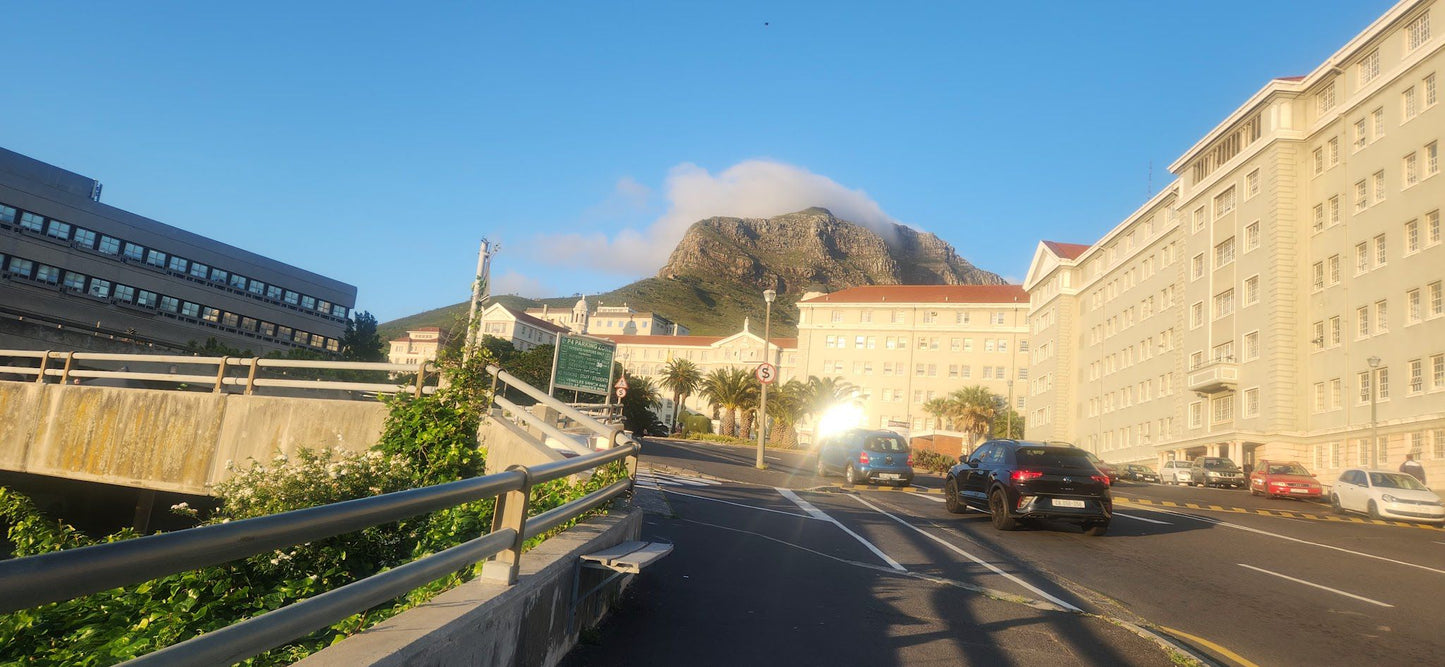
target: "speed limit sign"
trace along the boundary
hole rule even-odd
[[[760,383],[765,384],[771,384],[777,379],[777,367],[770,363],[764,362],[757,367],[755,374]]]

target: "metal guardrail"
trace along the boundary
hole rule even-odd
[[[125,663],[135,665],[209,665],[234,663],[306,635],[461,568],[494,557],[484,568],[483,577],[508,584],[515,583],[524,540],[541,535],[633,489],[640,446],[630,439],[613,449],[531,467],[517,466],[498,474],[278,514],[0,562],[0,614],[47,604],[272,551],[490,497],[498,498],[491,532],[450,549],[222,629],[214,631]],[[628,478],[544,513],[527,518],[531,486],[628,459]]]
[[[431,361],[414,364],[215,357],[17,350],[0,349],[0,359],[39,359],[38,367],[15,365],[13,361],[0,366],[0,373],[34,377],[36,383],[54,379],[63,385],[80,378],[93,379],[135,380],[209,386],[215,394],[227,387],[239,387],[247,396],[267,387],[313,390],[334,390],[364,392],[429,394],[437,389],[426,380],[437,378],[435,366]],[[380,382],[270,378],[258,375],[261,369],[300,369],[342,371],[348,370],[416,374],[415,382],[408,385]],[[77,362],[96,362],[121,363],[124,370],[78,369]],[[176,367],[183,365],[215,369],[206,374],[180,373]],[[132,371],[131,368],[169,367],[162,371]],[[245,369],[243,377],[231,375],[231,369]]]

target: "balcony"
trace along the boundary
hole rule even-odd
[[[1191,370],[1188,375],[1188,390],[1196,393],[1211,394],[1234,390],[1238,382],[1238,366],[1233,359],[1229,358],[1205,363]]]

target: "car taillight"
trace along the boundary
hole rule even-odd
[[[1016,470],[1011,473],[1011,480],[1014,482],[1022,482],[1040,478],[1043,476],[1043,473],[1038,471],[1020,470]]]
[[[863,451],[864,452],[860,452],[858,459],[859,464],[865,466],[869,464],[870,458],[867,452]]]
[[[1110,486],[1110,479],[1105,475],[1092,475],[1091,478],[1095,481],[1099,482],[1106,486]]]
[[[914,462],[913,455],[910,450],[906,461],[906,465],[913,466]]]

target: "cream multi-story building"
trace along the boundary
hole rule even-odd
[[[859,426],[916,431],[940,426],[922,407],[925,402],[968,386],[981,385],[1010,401],[1022,415],[1027,404],[1024,387],[1028,379],[1028,294],[1018,285],[882,285],[856,287],[799,301],[799,376],[838,377],[857,387],[863,413]]]
[[[624,302],[621,306],[598,306],[595,311],[590,311],[585,297],[581,297],[571,311],[552,309],[548,306],[528,309],[525,314],[566,328],[573,332],[599,336],[622,335],[675,335],[684,336],[689,334],[689,329],[655,313],[637,311]]]
[[[439,349],[445,343],[440,327],[423,327],[415,330],[408,330],[406,336],[389,341],[388,363],[414,365],[426,361],[434,361],[438,356]]]
[[[1264,458],[1299,459],[1329,482],[1341,468],[1368,463],[1372,429],[1371,397],[1378,403],[1378,465],[1394,469],[1408,452],[1424,459],[1431,477],[1445,476],[1445,308],[1442,304],[1445,246],[1441,244],[1440,210],[1445,204],[1445,180],[1440,175],[1439,142],[1445,128],[1438,81],[1445,66],[1445,37],[1430,27],[1445,20],[1436,0],[1401,1],[1307,76],[1273,79],[1169,167],[1178,178],[1091,246],[1041,242],[1026,279],[1032,328],[1029,437],[1075,442],[1119,463],[1225,454],[1243,465]]]
[[[568,332],[568,328],[508,308],[498,303],[494,303],[483,311],[479,325],[483,335],[492,336],[509,341],[518,351],[526,351],[541,345],[554,345],[559,334]]]
[[[663,388],[661,382],[666,367],[672,359],[686,359],[692,361],[703,376],[719,368],[738,367],[753,370],[766,359],[764,339],[750,330],[750,323],[745,319],[743,330],[730,336],[722,337],[679,335],[608,335],[601,336],[617,344],[616,359],[631,374],[652,379],[670,405],[671,394]],[[784,382],[797,377],[798,359],[798,339],[772,337],[767,348],[771,353],[771,361],[779,368],[779,382]],[[686,407],[703,413],[709,405],[705,398],[699,395],[688,398]]]

